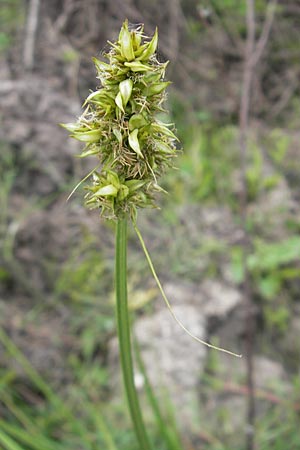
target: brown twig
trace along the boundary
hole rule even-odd
[[[79,6],[78,2],[75,2],[71,0],[65,0],[63,5],[63,9],[61,14],[60,14],[52,25],[56,32],[56,33],[61,32],[63,32],[70,19],[74,13],[79,7]]]
[[[274,0],[270,2],[269,3],[267,9],[265,22],[259,39],[258,40],[256,44],[255,49],[251,57],[251,64],[255,67],[260,59],[262,55],[267,44],[272,26],[274,19],[276,9],[277,1],[279,0]]]
[[[271,392],[266,391],[262,389],[255,389],[254,394],[255,398],[265,400],[273,404],[278,405],[282,405],[286,403],[288,399],[284,399]],[[240,385],[228,382],[226,382],[223,387],[223,391],[239,395],[244,395],[249,396],[249,387],[245,385]],[[293,402],[291,404],[293,411],[300,411],[300,402]]]
[[[178,0],[172,0],[170,3],[170,21],[168,41],[168,48],[169,52],[168,56],[172,61],[176,61],[178,56],[179,44],[179,35],[180,35],[179,31],[181,14],[180,3]]]
[[[38,19],[40,3],[40,0],[30,0],[27,20],[25,36],[24,49],[24,53],[23,58],[25,69],[30,71],[33,67],[34,63],[35,39],[38,26]]]
[[[254,433],[255,407],[253,367],[254,340],[255,326],[250,275],[247,266],[247,259],[249,252],[249,238],[247,230],[247,154],[248,152],[247,139],[249,123],[249,116],[251,92],[253,73],[252,55],[254,54],[255,44],[255,25],[254,4],[253,0],[247,0],[247,14],[246,18],[247,26],[247,35],[245,59],[244,66],[239,120],[240,132],[240,154],[242,181],[240,196],[240,212],[242,225],[243,241],[243,264],[245,276],[243,284],[243,288],[246,308],[246,327],[245,357],[247,376],[248,398],[247,415],[246,438],[246,446],[247,450],[254,450]]]
[[[255,435],[254,431],[255,417],[254,364],[254,343],[256,327],[255,318],[255,308],[253,299],[250,275],[247,266],[247,260],[250,250],[251,243],[247,228],[247,199],[248,195],[247,180],[247,166],[248,144],[247,145],[250,111],[250,103],[254,71],[261,57],[269,39],[270,32],[274,17],[277,0],[271,1],[268,6],[266,17],[262,32],[257,42],[255,40],[255,19],[254,0],[247,0],[246,24],[247,28],[246,48],[244,64],[239,120],[240,132],[240,155],[242,182],[240,196],[240,209],[241,223],[243,235],[243,264],[245,276],[243,286],[246,310],[246,323],[245,327],[246,333],[245,346],[247,378],[247,390],[248,398],[247,415],[246,438],[246,446],[247,450],[254,450],[255,446]]]

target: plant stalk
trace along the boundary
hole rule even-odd
[[[127,293],[127,218],[121,218],[117,220],[116,235],[116,261],[115,265],[116,299],[116,306],[117,322],[120,357],[124,384],[131,416],[136,436],[140,446],[140,450],[151,450],[151,445],[145,427],[142,416],[137,393],[134,382],[134,376],[130,330],[130,320],[128,308]]]

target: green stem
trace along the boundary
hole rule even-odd
[[[132,350],[130,334],[130,322],[127,299],[127,218],[118,219],[116,233],[116,263],[115,267],[116,285],[116,292],[117,320],[120,356],[124,383],[131,416],[138,442],[140,446],[140,450],[151,450],[150,443],[146,431],[142,416],[137,393],[134,382],[134,375],[132,355]]]

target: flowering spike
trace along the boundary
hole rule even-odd
[[[158,62],[155,52],[158,44],[157,28],[152,38],[144,36],[143,26],[129,27],[126,20],[121,29],[118,40],[110,44],[110,50],[104,55],[108,62],[103,62],[95,58],[93,59],[101,85],[95,91],[90,93],[84,103],[85,110],[76,123],[63,125],[75,139],[87,143],[79,157],[97,156],[98,160],[96,169],[92,171],[91,183],[87,187],[86,202],[87,206],[100,209],[101,215],[110,218],[117,219],[126,214],[133,216],[138,208],[155,206],[154,200],[155,194],[162,191],[157,183],[158,179],[168,167],[172,166],[172,161],[176,154],[176,138],[172,124],[165,124],[158,120],[157,114],[163,110],[162,105],[166,96],[165,91],[169,84],[164,78],[167,64]],[[97,172],[100,165],[101,171]]]

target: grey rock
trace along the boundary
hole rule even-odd
[[[135,325],[135,333],[140,344],[143,358],[149,378],[158,395],[158,399],[164,402],[165,394],[163,389],[167,388],[179,425],[187,429],[193,421],[193,411],[197,397],[196,392],[198,382],[204,367],[207,348],[195,341],[183,331],[166,308],[149,317],[140,319]],[[183,306],[174,306],[173,311],[189,331],[201,339],[206,339],[205,317],[199,315],[198,309],[193,306],[187,305]]]
[[[164,286],[167,297],[171,299],[173,305],[182,305],[183,309],[188,304],[192,304],[197,308],[198,314],[207,318],[212,317],[217,317],[221,319],[225,318],[230,312],[242,302],[242,296],[240,292],[237,288],[233,287],[222,281],[218,280],[204,280],[201,284],[183,283],[168,283]]]
[[[135,333],[140,344],[148,374],[150,379],[156,386],[164,384],[170,387],[176,386],[182,389],[192,389],[196,387],[198,380],[199,374],[203,365],[207,350],[204,346],[200,345],[184,332],[169,312],[167,308],[165,308],[150,317],[145,317],[138,320],[135,325]],[[194,306],[187,305],[183,306],[174,306],[173,311],[179,319],[189,331],[201,339],[205,340],[206,336],[205,319]]]

